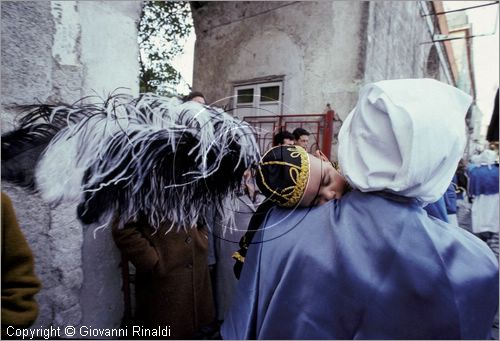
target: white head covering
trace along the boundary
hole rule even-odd
[[[425,203],[435,202],[442,196],[449,185],[465,147],[465,116],[472,100],[470,96],[454,87],[431,79],[401,79],[382,81],[364,86],[360,93],[357,105],[346,119],[339,134],[339,164],[345,176],[352,186],[364,192],[384,190],[408,197],[414,197]]]
[[[478,154],[477,163],[483,165],[488,165],[493,164],[497,162],[497,155],[495,151],[489,149],[485,149],[479,156]]]

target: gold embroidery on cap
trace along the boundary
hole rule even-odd
[[[293,147],[295,148],[287,148],[292,158],[300,158],[300,167],[294,164],[282,161],[274,161],[262,162],[261,166],[276,164],[290,167],[289,170],[289,175],[295,185],[284,188],[279,192],[274,190],[266,183],[260,167],[259,167],[258,171],[261,178],[262,182],[267,189],[277,197],[271,196],[269,199],[285,207],[293,207],[300,201],[305,191],[309,175],[309,157],[304,148]]]

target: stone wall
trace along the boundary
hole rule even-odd
[[[1,66],[2,134],[12,128],[18,112],[15,106],[25,104],[63,102],[69,103],[88,95],[97,95],[104,98],[120,86],[120,92],[137,95],[139,91],[138,77],[139,73],[137,35],[137,23],[140,17],[141,3],[134,1],[50,1],[1,1]],[[75,203],[63,203],[56,207],[49,207],[39,195],[2,181],[2,188],[12,199],[21,226],[35,254],[36,271],[42,282],[42,291],[36,296],[40,306],[40,314],[34,326],[68,326],[91,325],[95,327],[118,327],[122,317],[123,309],[119,263],[119,253],[112,240],[109,229],[104,229],[94,237],[94,226],[82,226],[76,218]]]
[[[320,113],[324,110],[326,103],[332,103],[338,112],[345,115],[349,106],[343,103],[357,90],[356,84],[360,81],[357,77],[359,35],[363,4],[356,2],[323,2],[205,2],[201,7],[193,9],[193,16],[197,38],[195,48],[195,55],[193,87],[202,91],[213,101],[231,96],[233,83],[250,79],[272,75],[284,75],[284,114]]]
[[[364,81],[366,83],[386,79],[409,78],[420,78],[433,76],[446,82],[441,67],[439,58],[430,57],[432,44],[421,44],[432,40],[425,19],[421,15],[420,4],[415,1],[410,2],[402,1],[370,1],[369,18],[367,25],[365,70]],[[436,64],[431,66],[428,62]]]
[[[234,82],[273,75],[283,76],[284,82],[283,100],[284,114],[322,113],[328,102],[341,119],[345,119],[356,103],[360,87],[367,83],[384,79],[433,77],[449,83],[444,68],[447,67],[439,49],[433,48],[433,44],[422,44],[431,40],[428,18],[422,16],[423,2],[389,1],[368,1],[358,2],[336,1],[258,2],[197,2],[192,6],[196,37],[193,88],[204,92],[211,101],[229,98],[233,93]],[[332,158],[336,158],[336,146],[334,138]],[[227,99],[221,103],[231,105]]]
[[[53,20],[40,20],[40,18],[52,18],[51,2],[20,2],[8,1],[1,3],[1,68],[2,73],[1,82],[1,90],[2,106],[6,107],[18,104],[30,104],[37,101],[46,102],[52,94],[52,80],[53,68],[52,47],[55,30],[55,24]]]

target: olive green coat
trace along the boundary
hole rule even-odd
[[[201,327],[213,321],[215,316],[212,292],[207,262],[208,239],[206,230],[195,228],[191,229],[188,233],[171,231],[165,234],[170,224],[165,224],[156,232],[145,222],[127,224],[124,229],[113,228],[113,234],[115,242],[119,248],[136,267],[136,283],[135,287],[136,297],[135,322],[147,327],[164,326],[170,326],[171,339],[191,339],[196,331]]]
[[[10,199],[3,191],[1,194],[1,254],[2,258],[1,283],[1,310],[2,336],[7,326],[13,326],[17,328],[26,328],[33,324],[38,314],[38,305],[35,299],[35,294],[39,292],[41,285],[39,280],[34,271],[34,261],[32,252],[18,224],[13,206]]]

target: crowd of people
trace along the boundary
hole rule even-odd
[[[310,133],[305,129],[301,127],[297,127],[292,133],[286,130],[281,130],[273,136],[273,146],[286,145],[296,145],[300,146],[308,151],[309,143],[309,139]]]
[[[219,158],[203,145],[221,137],[212,134],[227,120],[246,133],[247,126],[210,109],[202,93],[194,92],[184,98],[177,117],[193,116],[200,125],[186,124],[190,135],[174,137],[188,145],[181,153],[197,153],[197,157],[178,160],[179,150],[168,150],[185,168],[181,177],[167,172],[176,181],[158,180],[164,189],[182,183],[190,200],[177,204],[168,200],[175,214],[157,218],[157,211],[142,207],[134,210],[122,202],[109,209],[110,224],[116,245],[136,269],[135,309],[131,323],[152,327],[169,325],[174,339],[485,339],[498,336],[498,241],[499,219],[498,151],[486,149],[468,164],[462,160],[466,143],[465,118],[472,97],[453,87],[431,79],[402,79],[367,84],[360,92],[357,105],[347,117],[339,134],[338,166],[319,151],[309,152],[310,132],[300,127],[291,132],[282,129],[274,135],[273,146],[256,159],[255,140],[242,138],[228,153],[224,149],[234,141],[234,136],[224,136]],[[27,296],[32,302],[39,286],[36,278],[30,282]],[[196,209],[185,215],[191,224],[185,223],[179,216],[189,202]],[[104,173],[137,176],[122,167]],[[146,199],[130,196],[137,205],[144,205]],[[148,181],[149,193],[155,194],[155,181]],[[2,316],[4,312],[4,279],[2,275]],[[79,207],[91,206],[92,197]],[[103,178],[97,185],[117,179]],[[224,196],[224,200],[213,201],[215,195]],[[221,185],[229,171],[233,176]],[[197,173],[186,181],[183,175]],[[201,191],[212,190],[211,197]]]

